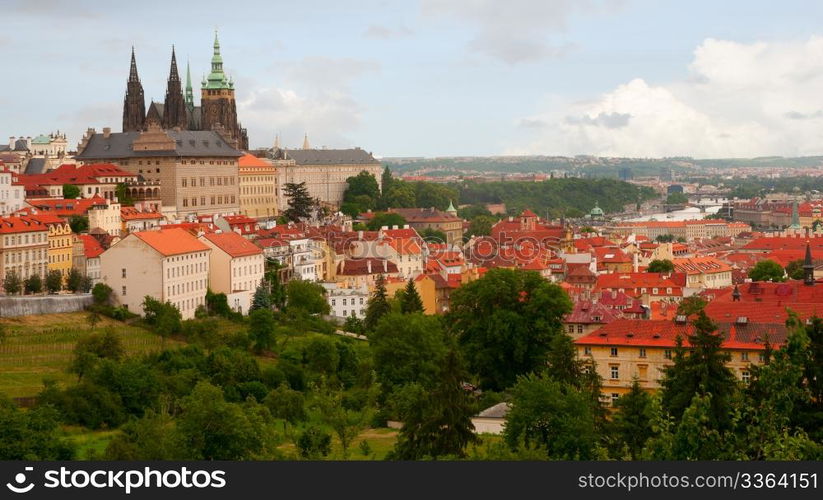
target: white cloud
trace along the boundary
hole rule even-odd
[[[364,37],[384,40],[394,38],[398,38],[410,36],[413,34],[412,30],[404,26],[400,26],[396,28],[392,28],[381,25],[371,24],[364,32]]]
[[[504,2],[493,0],[466,0],[459,2],[452,0],[423,0],[421,6],[425,16],[445,16],[467,22],[477,31],[468,44],[469,49],[510,64],[539,61],[544,59],[563,55],[574,47],[573,43],[552,39],[566,30],[568,19],[576,12],[609,10],[623,3],[619,0],[508,0]]]
[[[552,109],[524,118],[520,122],[544,122],[547,126],[535,132],[531,141],[509,151],[523,153],[591,154],[615,156],[664,156],[685,155],[701,157],[820,154],[823,150],[823,110],[823,36],[801,41],[746,44],[707,38],[695,51],[688,80],[662,85],[651,85],[639,77],[593,99],[580,103],[563,103]]]
[[[238,117],[248,130],[252,147],[271,145],[276,134],[281,134],[281,145],[288,147],[301,146],[304,133],[308,133],[312,146],[346,147],[351,146],[350,132],[360,126],[364,109],[352,96],[349,85],[354,80],[379,69],[379,65],[373,62],[350,59],[336,59],[321,57],[310,57],[284,66],[286,80],[278,85],[254,85],[238,100]]]

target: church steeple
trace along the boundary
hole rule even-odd
[[[211,71],[205,81],[204,89],[228,89],[231,87],[223,70],[223,62],[221,54],[217,31],[215,29],[215,37],[213,47],[213,55],[211,61]]]
[[[306,133],[304,136],[304,140],[303,142],[302,149],[306,150],[311,149],[310,146],[310,144]]]
[[[176,60],[175,50],[173,45],[170,69],[163,111],[162,122],[163,128],[170,129],[177,127],[183,129],[187,129],[188,122],[184,100]]]
[[[805,256],[803,267],[804,279],[804,285],[809,286],[813,286],[815,283],[814,270],[814,266],[810,246],[807,240]]]
[[[136,131],[144,130],[145,120],[145,108],[144,93],[137,70],[134,48],[132,46],[129,78],[127,81],[127,90],[124,98],[123,117],[123,132]]]
[[[194,106],[193,90],[191,82],[190,67],[188,60],[187,62],[186,82],[185,97],[185,103],[187,108],[190,112],[193,110]]]

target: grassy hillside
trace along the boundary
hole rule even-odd
[[[43,378],[51,378],[60,381],[73,380],[74,376],[66,372],[72,357],[72,352],[78,339],[92,331],[85,319],[86,313],[74,313],[30,316],[15,318],[0,318],[0,323],[6,331],[6,336],[0,345],[0,391],[11,397],[27,397],[36,396],[43,387]],[[95,331],[100,331],[108,325],[113,325],[122,336],[127,355],[131,355],[160,349],[162,341],[160,337],[143,329],[105,318],[96,326]],[[167,346],[175,345],[176,341],[166,341]]]

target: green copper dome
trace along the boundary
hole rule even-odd
[[[211,72],[205,80],[202,88],[212,90],[227,89],[231,89],[232,87],[229,83],[223,70],[223,61],[220,52],[220,47],[217,33],[215,30],[214,51],[211,63]]]
[[[604,211],[600,208],[598,202],[595,202],[595,207],[591,209],[590,214],[590,216],[595,217],[601,217],[604,215]]]

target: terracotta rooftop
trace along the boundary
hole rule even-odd
[[[240,257],[263,254],[261,248],[235,232],[225,232],[221,233],[212,233],[203,235],[202,237],[224,252],[232,257]]]
[[[164,256],[171,256],[204,251],[210,251],[209,247],[200,241],[189,232],[181,228],[172,228],[153,231],[144,231],[131,233]]]

